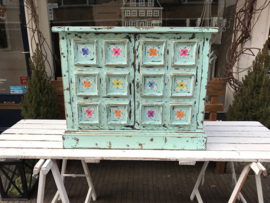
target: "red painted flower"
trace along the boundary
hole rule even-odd
[[[90,117],[88,116],[93,117],[94,117],[93,111],[95,110],[93,109],[89,109],[91,110],[85,109],[86,115],[86,117]]]

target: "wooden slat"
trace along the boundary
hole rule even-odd
[[[269,148],[270,146],[270,138],[266,138],[250,137],[244,137],[246,138],[240,137],[210,137],[212,138],[208,138],[207,143],[210,144],[216,143],[221,144],[219,143],[228,144],[247,144],[245,143],[252,144],[269,144]]]
[[[18,123],[31,124],[52,124],[57,125],[62,124],[66,124],[66,120],[62,119],[64,120],[56,119],[22,119],[24,120],[19,120],[21,121],[17,122],[18,125]]]
[[[264,127],[260,122],[256,121],[206,121],[205,123],[204,121],[204,126],[248,126],[246,127],[258,126],[256,127],[262,126]]]
[[[57,141],[62,142],[62,135],[31,135],[19,135],[9,134],[7,135],[1,135],[0,137],[0,141]]]
[[[224,82],[220,81],[208,81],[207,84],[207,96],[211,96],[214,95],[218,96],[225,95],[226,85]]]
[[[213,111],[217,112],[218,111],[223,111],[224,109],[224,105],[222,104],[205,104],[205,111]]]
[[[206,133],[207,132],[213,132],[213,131],[217,133],[220,132],[248,132],[246,133],[251,132],[269,132],[269,129],[265,127],[241,127],[243,126],[236,127],[228,126],[224,127],[218,126],[205,126],[203,127]]]
[[[208,140],[212,138],[213,137],[233,137],[231,138],[238,137],[242,137],[242,139],[249,138],[249,137],[266,138],[270,137],[270,132],[259,132],[261,133],[253,132],[207,132],[206,130],[206,134],[208,138]]]
[[[235,144],[225,144],[211,143],[207,143],[207,150],[224,151],[269,151],[270,144],[240,144],[239,143]]]
[[[63,134],[65,130],[54,130],[46,129],[48,130],[40,129],[11,129],[11,128],[7,130],[2,133],[3,134],[34,134],[47,135],[45,134],[54,135],[61,134],[61,135]]]
[[[34,149],[41,148],[47,149],[58,148],[60,149],[63,148],[63,143],[61,142],[55,142],[49,141],[51,142],[39,141],[1,141],[0,144],[0,148],[30,148]]]
[[[6,104],[2,103],[0,105],[0,109],[3,110],[7,109],[12,110],[20,110],[21,108],[19,104],[5,103]]]
[[[66,125],[64,124],[55,125],[51,124],[26,124],[28,125],[24,124],[17,124],[8,129],[41,129],[48,130],[46,129],[51,130],[64,130],[66,127]]]

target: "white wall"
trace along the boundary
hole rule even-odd
[[[265,42],[268,38],[270,23],[270,5],[268,5],[268,7],[264,9],[260,15],[259,19],[255,25],[252,31],[251,36],[251,40],[246,43],[244,47],[251,47],[262,48]],[[239,61],[237,65],[234,69],[234,72],[242,72],[240,73],[235,73],[235,77],[240,80],[247,74],[247,70],[243,72],[240,71],[242,71],[246,68],[252,65],[252,63],[255,58],[255,56],[245,55],[241,55]],[[226,110],[233,100],[233,90],[229,87],[227,85],[227,88],[225,98],[225,112]],[[245,1],[246,0],[239,0],[237,6],[236,11],[238,11],[241,7]],[[266,0],[258,0],[256,8],[260,8],[265,1]],[[257,50],[253,50],[255,55],[259,52]],[[259,14],[260,13],[256,14],[254,19],[258,19],[257,18]],[[254,21],[253,19],[253,23],[254,25]]]

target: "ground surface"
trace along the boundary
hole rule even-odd
[[[179,166],[177,162],[135,161],[102,161],[98,164],[88,164],[98,197],[96,203],[118,203],[135,202],[146,203],[150,202],[157,203],[182,203],[191,202],[189,198],[198,175],[203,164],[199,162],[194,166]],[[230,174],[224,174],[220,175],[215,173],[214,166],[211,162],[206,172],[204,185],[200,187],[201,196],[205,203],[227,203],[232,191]],[[71,203],[83,203],[88,189],[86,179],[84,178],[67,178],[65,184]],[[253,203],[258,202],[254,175],[249,175],[242,190],[242,192],[248,203]],[[50,203],[56,191],[56,186],[50,173],[47,178],[45,193],[45,203]],[[270,203],[270,177],[262,177],[262,182],[263,186],[265,203]],[[79,161],[68,161],[67,173],[83,173],[82,167]],[[20,203],[36,203],[36,191],[30,201],[20,201]],[[4,201],[4,203],[16,203],[19,201]],[[193,202],[197,202],[195,199]]]

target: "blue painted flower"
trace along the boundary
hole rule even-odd
[[[87,48],[82,48],[82,51],[83,55],[89,55],[89,51],[91,51]]]

